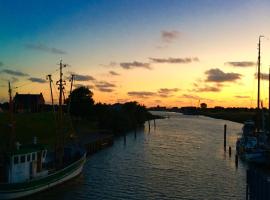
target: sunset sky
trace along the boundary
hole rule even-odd
[[[270,62],[270,0],[125,0],[32,0],[18,1],[0,0],[0,102],[6,101],[8,97],[7,81],[12,81],[13,93],[43,93],[47,103],[50,103],[49,86],[46,75],[51,73],[55,84],[58,79],[58,64],[61,59],[69,65],[64,71],[67,81],[70,74],[75,74],[75,86],[86,85],[93,91],[95,102],[113,103],[131,101],[137,101],[147,106],[198,106],[199,102],[205,102],[210,106],[240,106],[253,107],[256,103],[256,92],[257,83],[255,78],[257,57],[257,46],[259,35],[265,36],[262,40],[262,73],[268,73]],[[262,100],[268,105],[268,81],[262,81]],[[53,89],[55,98],[57,98],[56,85]],[[67,84],[66,92],[69,92],[69,81]]]

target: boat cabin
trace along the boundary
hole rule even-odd
[[[37,144],[30,144],[32,145],[19,146],[10,156],[10,161],[8,169],[9,171],[9,175],[8,179],[9,183],[17,183],[26,181],[36,177],[42,176],[48,174],[48,171],[43,169],[43,163],[45,163],[46,156],[47,154],[47,150],[43,145]]]

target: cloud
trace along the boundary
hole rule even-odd
[[[149,63],[144,63],[136,61],[132,61],[134,62],[124,62],[120,63],[120,66],[125,69],[140,68],[145,68],[150,70],[151,68]]]
[[[74,84],[74,87],[77,88],[82,87],[86,87],[90,89],[93,89],[95,87],[91,85],[78,84]]]
[[[109,71],[109,74],[113,76],[119,76],[120,74],[114,71]]]
[[[261,73],[261,80],[264,80],[268,81],[269,79],[269,74],[265,73]],[[257,74],[256,72],[254,77],[257,79]]]
[[[199,87],[193,90],[195,92],[220,92],[221,91],[221,87],[215,86],[207,86],[207,85],[204,87]]]
[[[42,44],[26,44],[25,47],[26,48],[28,49],[42,51],[47,52],[55,54],[61,54],[59,55],[67,54],[67,52],[63,50],[52,47],[47,47],[46,45]]]
[[[229,65],[235,67],[251,67],[256,65],[256,62],[248,61],[240,61],[238,62],[226,62],[225,65]]]
[[[193,62],[197,62],[200,60],[196,57],[192,57],[194,58],[149,58],[152,62],[161,63],[179,63],[184,64]]]
[[[217,68],[213,69],[211,69],[206,71],[205,73],[207,76],[206,80],[204,81],[209,82],[234,82],[242,77],[242,75],[237,73],[226,73]]]
[[[98,81],[100,82],[96,82],[95,85],[95,86],[99,91],[104,92],[113,92],[115,87],[117,86],[115,84],[104,81]]]
[[[75,81],[94,81],[95,79],[95,78],[89,75],[85,75],[77,74],[75,72],[74,77]]]
[[[39,83],[46,83],[46,80],[40,78],[30,77],[28,80],[32,82]]]
[[[196,95],[184,94],[180,97],[190,99],[197,99],[198,100],[202,98]]]
[[[7,69],[5,69],[0,72],[0,73],[4,73],[15,76],[25,77],[26,76],[30,76],[28,74],[18,71],[11,70]]]
[[[173,31],[161,31],[161,37],[163,42],[170,43],[177,39],[179,36],[180,34],[181,33],[175,30],[171,30]]]
[[[157,93],[157,95],[159,95],[161,97],[167,97],[172,96],[172,94],[179,91],[181,89],[175,88],[170,88],[172,89],[166,88],[160,88]]]
[[[100,66],[105,67],[114,67],[118,65],[118,63],[111,61],[113,62],[111,62],[108,64],[100,64]]]
[[[243,96],[237,95],[233,97],[243,99],[247,98],[250,98],[250,96]]]
[[[0,61],[0,67],[4,66],[4,63]]]
[[[140,98],[147,98],[153,96],[157,95],[155,94],[157,93],[146,91],[131,91],[127,93],[129,94],[127,95]]]

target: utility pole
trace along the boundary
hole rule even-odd
[[[51,98],[51,102],[53,107],[53,111],[55,114],[55,109],[53,97],[52,86],[52,77],[51,79],[52,75],[50,74],[48,75],[47,76],[48,80],[49,79],[50,86]]]

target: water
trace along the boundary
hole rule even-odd
[[[199,116],[186,116],[174,113],[162,113],[171,116],[168,119],[156,120],[157,127],[155,131],[152,123],[152,129],[148,133],[148,126],[136,133],[131,132],[126,135],[115,140],[114,145],[95,154],[88,159],[83,174],[74,180],[48,191],[35,195],[33,199],[61,199],[70,200],[107,199],[111,200],[116,199],[127,199],[131,200],[154,199],[245,199],[246,175],[246,166],[240,162],[237,170],[235,167],[234,159],[235,149],[235,141],[241,129],[241,124]],[[227,145],[232,147],[232,158],[229,157],[228,152],[224,154],[223,145],[223,127],[226,122],[228,127],[227,132]]]

